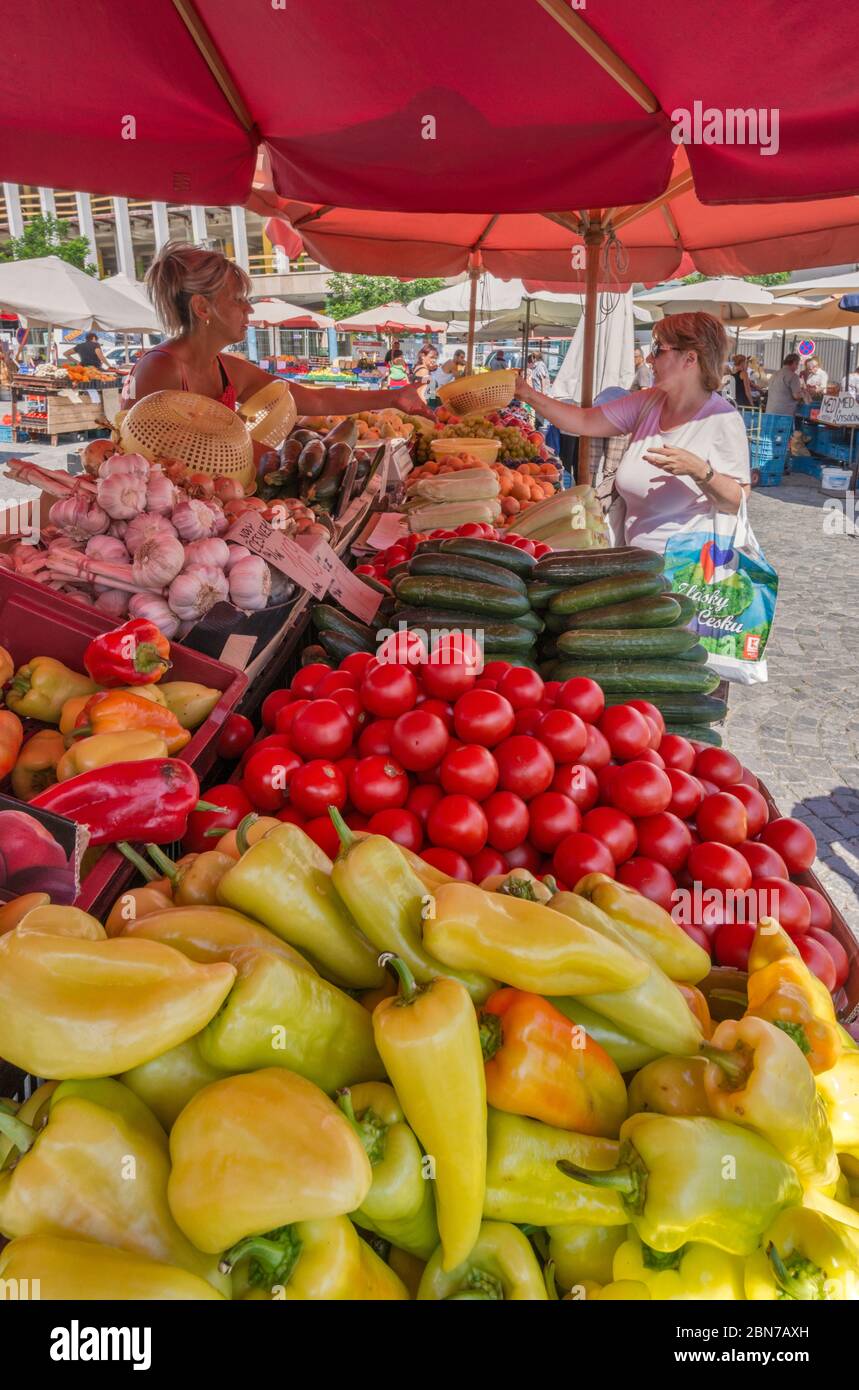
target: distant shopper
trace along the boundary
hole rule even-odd
[[[487,370],[503,370],[507,369],[506,353],[502,350],[495,350],[484,363]]]
[[[803,375],[807,390],[816,395],[821,395],[825,393],[829,379],[818,358],[815,356],[810,358],[804,370]]]
[[[94,331],[87,334],[84,342],[73,346],[63,354],[64,360],[70,360],[74,357],[77,357],[79,364],[86,367],[99,367],[105,370],[110,370],[110,365],[104,356],[99,343],[98,336]]]
[[[753,404],[753,390],[747,367],[748,360],[745,355],[736,355],[733,360],[733,366],[731,372],[734,382],[734,400],[738,408],[750,408]]]
[[[417,362],[412,375],[413,383],[424,401],[428,403],[431,393],[434,397],[435,389],[433,377],[438,368],[438,356],[437,349],[430,345],[426,345],[420,349]]]
[[[797,404],[805,399],[806,395],[798,371],[800,360],[799,353],[790,353],[785,358],[781,369],[775,373],[770,381],[765,414],[794,415]]]
[[[641,348],[635,348],[634,357],[635,373],[630,387],[631,391],[643,390],[651,388],[653,384],[653,375]]]
[[[859,360],[856,364],[847,377],[842,377],[840,385],[842,390],[847,391],[855,395],[859,393]]]
[[[546,392],[550,385],[550,378],[549,373],[541,353],[537,352],[529,356],[530,369],[527,374],[530,385],[537,391]]]
[[[465,372],[465,352],[461,349],[457,349],[452,358],[438,365],[433,373],[432,379],[436,393],[439,388],[452,382]]]
[[[402,388],[410,383],[410,374],[401,350],[392,356],[389,367],[388,380],[389,387]]]

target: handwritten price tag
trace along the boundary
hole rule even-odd
[[[320,564],[318,548],[311,551],[303,549],[290,537],[277,530],[256,512],[249,512],[242,515],[226,535],[226,539],[243,545],[275,567],[300,586],[321,599],[327,593],[330,581],[330,572]]]
[[[361,621],[370,624],[375,617],[383,596],[364,582],[342,562],[327,542],[321,541],[314,547],[313,556],[328,575],[328,592],[340,605]]]

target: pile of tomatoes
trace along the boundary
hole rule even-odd
[[[376,555],[372,561],[356,567],[355,573],[374,578],[388,585],[391,568],[408,560],[419,543],[428,539],[439,540],[459,537],[494,540],[522,549],[537,559],[551,552],[552,547],[508,531],[497,528],[488,523],[470,522],[453,529],[439,528],[426,533],[415,533]]]
[[[262,710],[266,733],[243,752],[238,782],[227,789],[243,806],[299,824],[333,859],[339,846],[327,809],[336,805],[352,829],[387,835],[453,877],[474,881],[521,866],[571,889],[588,872],[606,873],[658,903],[719,963],[745,969],[757,915],[778,916],[811,969],[833,990],[847,978],[847,955],[832,933],[830,904],[816,889],[792,881],[811,867],[817,850],[813,832],[794,818],[772,819],[756,779],[731,752],[666,732],[661,712],[644,699],[607,707],[602,689],[592,680],[545,681],[530,669],[492,660],[481,669],[478,651],[459,633],[432,652],[395,647],[385,660],[362,653],[348,656],[337,670],[315,663],[300,670],[289,688],[272,692]]]

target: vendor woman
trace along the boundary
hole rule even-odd
[[[145,396],[164,389],[192,391],[234,408],[276,378],[242,357],[222,352],[227,345],[244,340],[252,307],[248,298],[252,283],[244,270],[220,253],[168,242],[146,276],[147,288],[159,318],[172,337],[144,354],[135,366],[123,394],[123,404],[130,405]],[[417,389],[408,384],[394,393],[389,390],[359,390],[329,387],[316,388],[290,383],[290,387],[299,415],[345,414],[394,407],[408,413],[428,414]]]

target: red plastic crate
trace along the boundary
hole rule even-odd
[[[39,655],[51,656],[82,672],[84,651],[92,638],[117,626],[114,620],[63,597],[38,583],[0,570],[0,645],[9,651],[17,667]],[[216,743],[224,720],[240,700],[248,681],[245,674],[176,643],[171,644],[172,668],[169,679],[196,682],[221,690],[223,695],[208,718],[196,730],[179,756],[192,765],[202,783],[216,761]],[[110,906],[136,871],[117,850],[107,849],[83,881],[76,905],[98,916]]]

